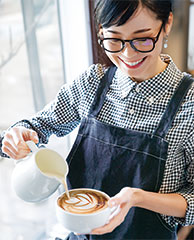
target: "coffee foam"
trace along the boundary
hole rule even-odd
[[[107,207],[108,205],[108,198],[106,197],[102,194],[94,191],[86,190],[76,190],[74,191],[70,191],[70,199],[68,199],[66,194],[63,194],[58,200],[58,205],[63,209],[71,213],[80,214],[85,214],[94,213],[103,209]]]

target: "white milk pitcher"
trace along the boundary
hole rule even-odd
[[[35,143],[31,141],[26,141],[27,145],[28,145],[32,152],[24,159],[15,161],[16,165],[13,171],[12,176],[12,185],[16,193],[19,197],[25,201],[30,202],[37,202],[45,199],[49,197],[53,193],[54,193],[60,184],[63,183],[67,191],[66,184],[66,176],[68,172],[68,166],[66,162],[58,153],[53,150],[46,148],[38,148]]]

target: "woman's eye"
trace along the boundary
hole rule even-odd
[[[141,38],[143,39],[138,39],[133,41],[133,44],[136,45],[148,45],[148,46],[153,44],[153,41],[151,39],[147,38]]]
[[[119,40],[113,39],[109,39],[108,42],[108,44],[113,45],[120,45],[121,44]]]
[[[108,41],[111,41],[109,42],[116,43],[120,41],[116,39],[112,39]]]

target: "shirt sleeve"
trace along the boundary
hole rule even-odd
[[[178,192],[182,197],[184,197],[187,202],[187,207],[186,214],[185,218],[181,219],[176,219],[178,223],[184,226],[189,225],[194,225],[194,130],[190,135],[189,139],[186,141],[185,148],[185,154],[187,167],[185,176],[186,180],[185,186]]]
[[[37,113],[36,115],[29,119],[24,119],[18,122],[12,126],[23,126],[35,130],[38,134],[40,142],[45,144],[48,143],[48,140],[51,135],[54,134],[59,137],[64,136],[69,133],[78,126],[80,122],[83,117],[87,116],[91,105],[95,96],[96,91],[99,84],[100,80],[104,75],[104,68],[99,64],[94,64],[86,71],[73,81],[72,85],[63,85],[59,91],[55,99],[47,105],[45,106],[43,110]],[[1,149],[3,137],[3,132],[0,139],[0,149]],[[1,156],[5,156],[1,150],[0,152]]]

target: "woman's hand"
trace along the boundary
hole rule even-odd
[[[2,151],[10,157],[14,159],[20,159],[26,157],[28,153],[29,155],[30,150],[26,142],[27,141],[31,140],[38,144],[39,141],[38,136],[36,132],[30,129],[25,128],[25,127],[20,126],[18,127],[14,127],[5,133],[4,138],[2,142]]]
[[[111,207],[116,206],[120,206],[120,212],[110,220],[110,222],[104,226],[93,230],[91,234],[103,234],[111,232],[124,221],[127,214],[131,207],[138,207],[146,209],[155,212],[165,215],[172,216],[180,218],[184,218],[186,213],[187,206],[187,202],[184,197],[177,193],[166,193],[168,194],[151,192],[135,188],[125,187],[119,193],[109,200],[109,206]]]
[[[111,219],[108,224],[107,224],[102,227],[95,229],[90,233],[92,234],[96,234],[94,235],[110,233],[111,232],[124,221],[127,214],[131,207],[136,206],[139,200],[139,192],[143,190],[139,189],[138,189],[127,187],[125,187],[116,195],[109,200],[109,207],[120,206],[120,210],[118,214],[112,218]]]

